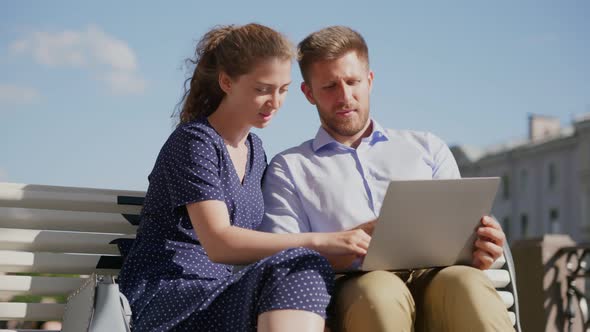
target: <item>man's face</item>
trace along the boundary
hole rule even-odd
[[[369,99],[374,74],[368,68],[367,63],[359,58],[355,51],[350,51],[338,59],[332,60],[320,61],[312,64],[309,71],[309,83],[302,83],[301,88],[309,102],[317,107],[323,128],[338,141],[346,140],[351,137],[357,135],[367,127],[369,119]]]

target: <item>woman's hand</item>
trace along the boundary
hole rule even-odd
[[[313,235],[312,242],[312,248],[324,255],[351,255],[362,256],[366,255],[370,240],[371,240],[371,236],[361,229],[351,229],[353,230],[329,233],[309,233]]]
[[[377,219],[367,222],[364,223],[352,229],[361,229],[365,231],[368,235],[372,236],[375,226],[377,222]]]

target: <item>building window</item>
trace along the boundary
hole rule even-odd
[[[502,225],[503,232],[505,233],[506,239],[509,243],[510,237],[510,221],[509,217],[505,217],[503,220]]]
[[[520,219],[521,233],[522,238],[524,238],[528,237],[528,217],[526,214],[522,214]]]
[[[556,167],[554,163],[550,163],[548,167],[548,186],[550,190],[553,190],[555,187],[557,183],[557,172]]]
[[[581,216],[580,220],[582,225],[583,226],[587,228],[590,227],[590,190],[588,190],[582,195],[580,203],[581,207]]]
[[[551,208],[549,212],[549,217],[551,233],[561,233],[561,226],[559,222],[559,212],[557,208]]]
[[[510,185],[509,176],[505,174],[504,174],[501,179],[502,185],[502,197],[506,200],[510,199]]]

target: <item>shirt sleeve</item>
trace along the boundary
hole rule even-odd
[[[259,228],[259,230],[276,233],[294,233],[311,232],[310,224],[299,197],[297,189],[284,159],[279,155],[272,159],[265,173],[262,186],[264,199],[265,211],[262,223]]]
[[[432,179],[456,179],[461,177],[457,164],[453,155],[446,143],[436,136],[429,133],[427,135],[428,139],[429,149],[432,155],[434,161]]]
[[[166,175],[167,188],[169,192],[171,207],[176,208],[190,203],[208,200],[217,200],[224,201],[224,197],[219,170],[220,159],[214,145],[214,139],[204,131],[194,128],[179,128],[170,141],[164,160],[164,171]]]

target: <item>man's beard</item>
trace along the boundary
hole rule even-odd
[[[341,136],[346,137],[354,136],[364,129],[367,123],[369,115],[368,112],[356,112],[350,117],[343,118],[339,117],[331,112],[329,116],[325,116],[318,110],[319,115],[321,120],[324,125],[328,127],[331,131]]]

